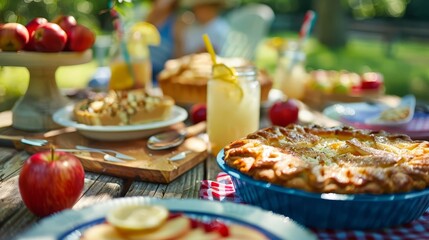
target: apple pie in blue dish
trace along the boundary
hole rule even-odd
[[[292,124],[286,127],[275,126],[259,130],[229,144],[219,153],[217,160],[221,169],[230,174],[239,196],[246,202],[286,215],[306,226],[328,229],[371,229],[388,227],[407,223],[420,217],[429,206],[429,141],[414,141],[405,135],[393,134],[383,131],[362,130],[346,126],[330,127]]]

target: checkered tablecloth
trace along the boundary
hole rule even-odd
[[[429,211],[426,211],[422,217],[410,223],[397,227],[378,230],[366,231],[355,231],[349,230],[345,231],[339,230],[327,230],[311,229],[318,237],[320,239],[339,239],[356,240],[365,239],[376,240],[380,239],[399,240],[412,240],[410,239],[420,240],[429,239]],[[202,181],[199,193],[201,199],[220,201],[229,201],[243,203],[243,202],[236,193],[230,177],[225,173],[222,172],[218,174],[216,181],[206,180]]]

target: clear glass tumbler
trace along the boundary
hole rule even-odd
[[[238,84],[218,79],[209,79],[207,87],[207,129],[210,145],[209,150],[211,154],[216,155],[220,150],[231,142],[240,138],[244,137],[248,134],[254,132],[259,129],[260,105],[260,85],[257,76],[256,68],[252,66],[246,67],[238,67],[234,68]]]

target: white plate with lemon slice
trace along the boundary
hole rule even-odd
[[[239,204],[228,202],[217,202],[195,199],[163,199],[144,197],[130,197],[111,200],[78,210],[66,210],[47,218],[42,219],[39,223],[17,238],[20,239],[45,239],[78,240],[86,229],[92,226],[103,222],[112,210],[121,206],[132,205],[155,205],[162,206],[173,212],[179,212],[188,215],[193,218],[206,219],[216,219],[227,224],[232,223],[243,224],[256,230],[265,235],[269,239],[317,239],[315,234],[285,216],[278,215],[249,205]]]

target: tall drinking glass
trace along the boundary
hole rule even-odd
[[[255,67],[237,67],[234,74],[238,81],[234,83],[219,79],[213,78],[208,81],[207,90],[207,129],[210,145],[209,149],[211,154],[216,155],[220,150],[231,142],[240,138],[244,137],[248,134],[258,130],[259,126],[260,106],[260,87]]]

